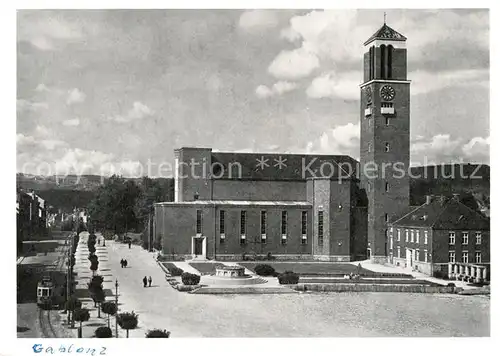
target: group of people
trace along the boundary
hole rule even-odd
[[[122,259],[120,260],[121,268],[126,268],[128,264],[127,260],[126,259]]]
[[[143,283],[144,287],[148,287],[148,283],[149,283],[149,287],[151,287],[152,279],[151,275],[150,277],[149,275],[149,279],[145,276],[143,279]]]

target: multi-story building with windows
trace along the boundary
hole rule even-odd
[[[393,264],[430,274],[437,270],[448,273],[448,264],[456,262],[467,264],[489,265],[490,259],[490,247],[489,243],[490,229],[489,219],[485,217],[480,213],[471,209],[459,201],[458,196],[452,197],[436,197],[428,196],[425,204],[409,211],[406,215],[389,224],[389,234],[390,242],[389,261]],[[397,237],[404,232],[416,237],[404,240]]]

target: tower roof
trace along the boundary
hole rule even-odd
[[[390,27],[386,24],[384,23],[382,27],[373,34],[364,44],[365,45],[366,45],[375,40],[385,40],[402,41],[406,41],[407,38]]]

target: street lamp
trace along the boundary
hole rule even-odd
[[[118,337],[118,289],[119,283],[118,285],[118,281],[116,278],[115,285],[115,299],[116,305],[115,322],[115,333],[117,339]]]

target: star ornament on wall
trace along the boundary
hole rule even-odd
[[[280,170],[285,168],[288,166],[284,163],[288,160],[286,158],[282,158],[282,156],[279,156],[278,159],[274,159],[275,162],[274,167],[278,167]]]
[[[268,158],[264,158],[264,156],[261,156],[260,160],[258,157],[256,160],[257,161],[256,168],[262,170],[266,169],[264,168],[271,166],[267,163],[269,160]]]

